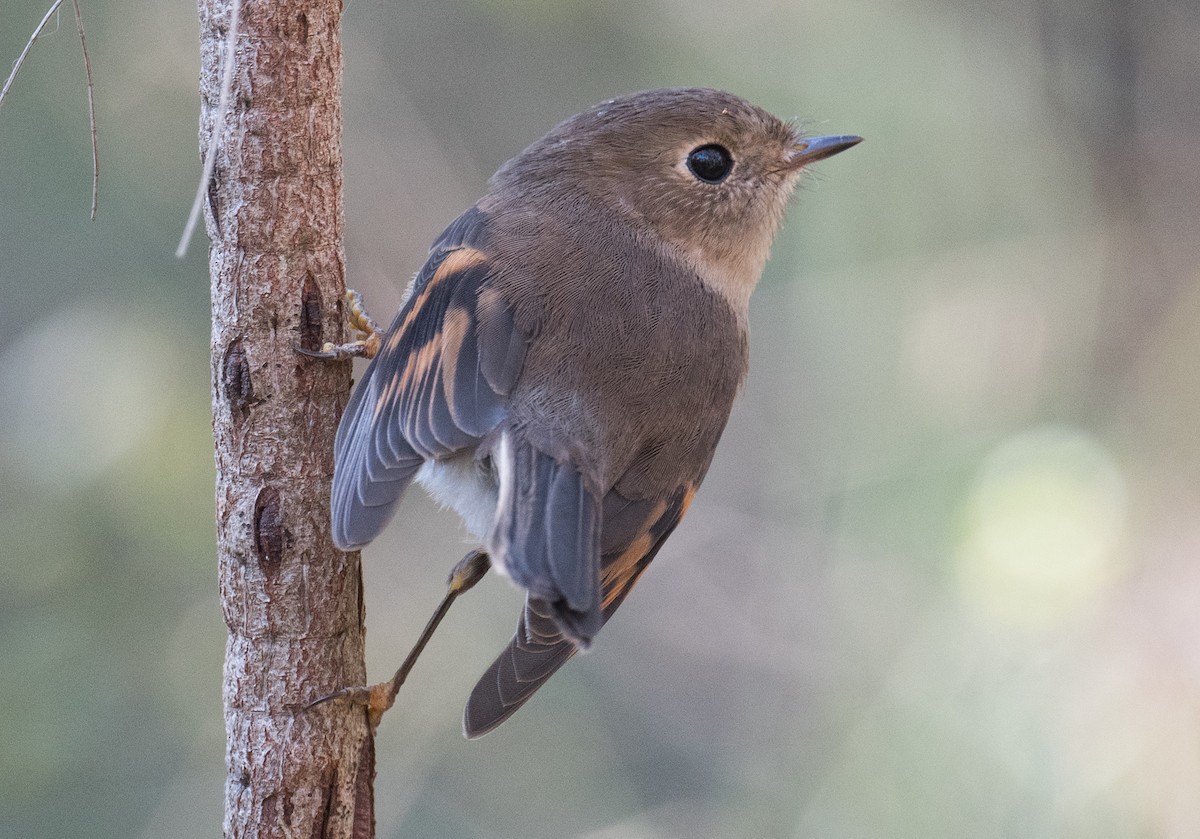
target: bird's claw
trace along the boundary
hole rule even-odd
[[[346,320],[352,341],[340,344],[325,341],[320,350],[312,350],[296,346],[295,351],[310,358],[328,360],[342,360],[357,357],[371,359],[377,355],[382,345],[383,336],[382,332],[366,310],[362,296],[357,290],[347,289],[345,294]]]
[[[372,733],[376,731],[384,713],[394,705],[397,693],[393,688],[393,683],[389,681],[367,686],[349,686],[317,699],[307,704],[303,710],[309,710],[319,705],[331,702],[346,702],[365,707],[368,715],[368,720]]]
[[[315,700],[304,706],[305,711],[327,702],[346,701],[366,708],[372,734],[376,731],[384,713],[394,705],[398,692],[427,643],[457,597],[475,585],[486,573],[490,567],[490,558],[484,550],[473,550],[456,564],[450,575],[446,594],[401,666],[391,680],[369,686],[350,686]]]

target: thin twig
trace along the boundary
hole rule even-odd
[[[92,187],[91,220],[96,220],[98,205],[99,173],[98,136],[94,99],[94,90],[92,68],[88,51],[84,26],[78,0],[72,0],[86,70],[93,172]]]
[[[233,0],[225,47],[225,58],[222,74],[220,93],[213,127],[205,157],[203,170],[191,210],[175,254],[181,260],[185,255],[199,217],[206,192],[214,171],[216,152],[223,139],[232,86],[240,12],[241,0]]]
[[[98,201],[99,160],[98,151],[98,135],[94,101],[94,87],[92,70],[81,11],[78,0],[72,0],[83,56],[87,81],[90,133],[93,168],[91,209],[90,216],[93,221],[97,217]],[[33,45],[51,20],[60,10],[63,0],[54,1],[32,34],[20,55],[14,63],[12,70],[0,91],[0,104],[1,106],[25,61]]]
[[[49,9],[30,37],[22,52],[14,64],[11,72],[0,91],[0,106],[3,101],[14,81],[34,43],[50,20],[57,12],[64,0],[54,0]]]

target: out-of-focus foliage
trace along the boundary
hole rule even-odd
[[[865,144],[816,168],[794,206],[753,306],[753,371],[707,482],[689,516],[592,653],[574,662],[501,731],[472,744],[458,736],[462,700],[514,626],[519,595],[490,579],[457,607],[383,725],[377,754],[380,836],[667,838],[672,837],[1192,837],[1200,835],[1200,398],[1196,372],[1200,347],[1200,15],[1194,2],[1001,4],[639,0],[632,2],[449,0],[354,2],[345,10],[347,219],[350,280],[385,321],[434,234],[478,196],[490,171],[561,118],[620,91],[688,83],[727,87],[818,131],[862,133]],[[0,116],[0,791],[0,836],[207,838],[219,830],[224,736],[219,693],[224,632],[215,589],[205,243],[180,263],[171,257],[198,176],[195,12],[189,4],[83,3],[95,71],[102,161],[100,220],[88,222],[89,154],[82,64],[70,18],[40,40]],[[414,493],[391,530],[365,553],[371,674],[389,675],[437,600],[445,573],[465,548],[454,520]],[[0,60],[6,69],[46,7],[46,0],[7,0],[0,15]]]

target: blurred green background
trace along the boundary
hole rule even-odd
[[[753,371],[697,504],[592,654],[574,661],[504,728],[478,743],[459,736],[462,701],[514,627],[520,595],[492,577],[452,613],[380,731],[377,793],[380,836],[660,839],[667,837],[1200,837],[1200,228],[1200,10],[1194,2],[1092,0],[994,3],[737,0],[420,0],[353,0],[345,11],[347,248],[350,281],[386,321],[435,233],[480,194],[489,173],[560,119],[621,91],[682,84],[725,87],[822,133],[861,133],[868,141],[806,179],[753,304]],[[210,434],[206,243],[199,237],[184,262],[172,257],[198,179],[197,14],[189,3],[83,2],[95,72],[102,166],[100,220],[88,222],[90,164],[82,63],[70,13],[38,43],[0,115],[0,836],[210,838],[221,829],[224,737],[220,693],[224,632],[216,595]],[[465,549],[456,521],[414,491],[391,530],[365,553],[371,675],[390,675],[439,596],[446,571]],[[48,1],[5,0],[0,16],[0,58],[6,73]]]

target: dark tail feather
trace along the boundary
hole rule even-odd
[[[464,714],[464,733],[469,740],[481,737],[500,725],[519,709],[576,651],[577,647],[564,637],[553,617],[553,611],[547,604],[534,598],[529,598],[519,621],[517,631],[510,643],[482,676],[469,697]]]
[[[682,516],[694,485],[684,485],[676,492],[666,509],[655,514],[652,501],[628,501],[613,490],[605,500],[604,528],[608,542],[603,563],[618,563],[616,572],[606,584],[599,619],[591,622],[585,635],[570,625],[563,602],[551,603],[532,595],[528,597],[514,637],[473,689],[464,713],[464,734],[471,739],[481,737],[500,725],[516,712],[580,648],[564,633],[576,632],[578,638],[589,640],[620,606]],[[649,545],[640,548],[640,553],[627,554],[643,535],[650,535]]]
[[[497,511],[506,547],[501,558],[509,577],[546,605],[538,610],[548,618],[553,616],[563,635],[586,647],[603,624],[601,611],[600,552],[601,503],[588,487],[580,470],[570,461],[559,462],[517,436],[511,440],[513,453],[512,482],[517,489],[512,493],[512,501]],[[525,628],[537,634],[539,629],[531,625]]]

